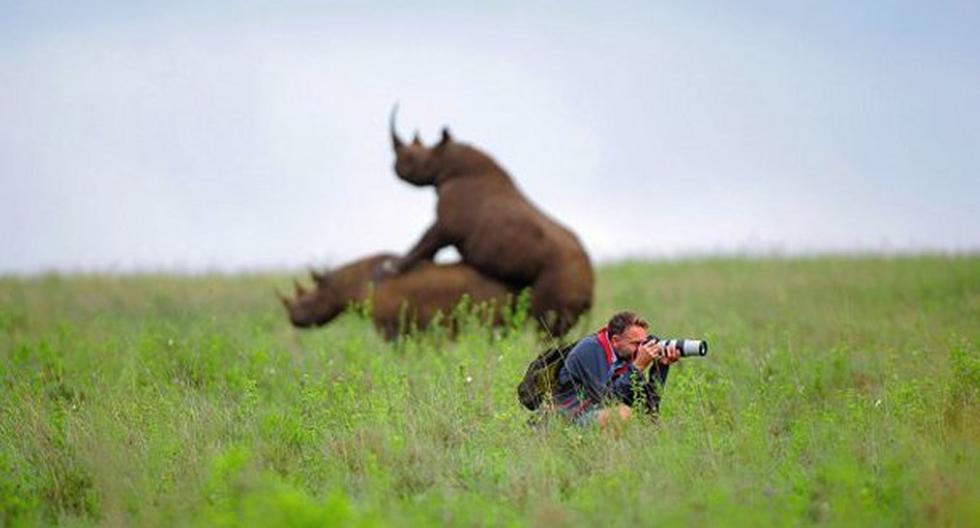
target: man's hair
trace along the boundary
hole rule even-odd
[[[630,311],[623,311],[613,315],[607,324],[607,331],[610,336],[617,335],[621,335],[628,328],[632,326],[638,326],[649,330],[649,323],[635,313]]]

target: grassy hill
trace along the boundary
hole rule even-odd
[[[532,430],[514,394],[517,381],[540,346],[530,326],[491,334],[470,319],[455,342],[436,331],[397,343],[385,343],[362,316],[347,314],[321,330],[292,330],[271,292],[289,283],[283,276],[46,276],[32,279],[0,278],[0,524],[231,525],[610,525],[876,524],[976,525],[980,519],[980,257],[831,258],[784,260],[717,259],[609,265],[598,270],[596,307],[574,333],[588,333],[616,310],[631,307],[650,318],[658,335],[708,338],[712,347],[708,358],[684,360],[672,369],[659,423],[640,420],[610,434],[556,423]]]

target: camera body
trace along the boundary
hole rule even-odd
[[[663,339],[658,336],[653,335],[649,335],[644,343],[653,341],[660,343],[663,348],[674,346],[680,353],[681,357],[702,357],[707,355],[708,351],[708,341],[691,339]]]

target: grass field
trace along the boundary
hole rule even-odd
[[[471,319],[455,342],[437,331],[392,344],[382,341],[364,317],[349,313],[322,330],[292,330],[271,291],[289,284],[286,276],[56,276],[0,279],[0,525],[29,524],[161,526],[180,525],[642,525],[980,525],[980,257],[822,258],[781,260],[718,259],[609,265],[598,270],[596,307],[574,333],[590,332],[615,310],[632,307],[650,318],[659,335],[708,338],[712,348],[708,358],[684,360],[671,371],[659,423],[638,420],[619,431],[603,433],[554,422],[539,430],[529,428],[514,391],[527,363],[541,346],[529,325],[492,335]]]

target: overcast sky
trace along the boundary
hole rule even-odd
[[[909,251],[977,251],[980,247],[980,12],[977,2],[690,2],[618,4],[558,2],[471,7],[448,3],[213,2],[72,2],[11,2],[0,6],[0,273],[88,270],[235,270],[336,264],[377,250],[407,250],[434,218],[435,193],[397,181],[386,126],[391,104],[400,101],[399,129],[408,138],[417,127],[426,141],[436,141],[441,126],[496,157],[533,201],[579,234],[594,259],[742,252]]]

